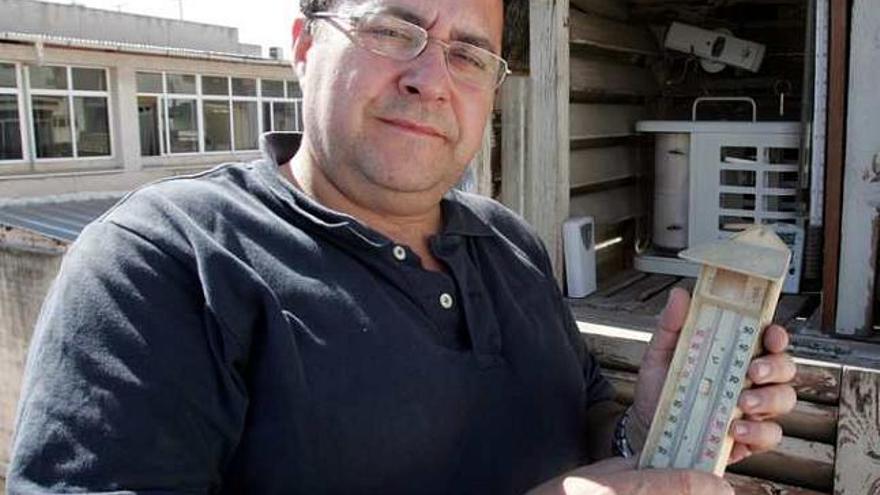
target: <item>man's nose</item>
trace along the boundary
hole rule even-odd
[[[420,55],[408,63],[407,67],[399,81],[400,90],[406,94],[417,95],[424,101],[448,101],[451,82],[447,67],[446,57],[444,47],[439,44],[429,41],[428,45]]]

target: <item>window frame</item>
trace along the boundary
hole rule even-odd
[[[1,63],[13,66],[16,84],[16,88],[0,88],[0,95],[12,95],[16,96],[16,100],[19,123],[19,137],[22,154],[21,158],[17,159],[0,159],[0,166],[25,164],[31,162],[31,149],[29,145],[28,132],[29,121],[28,119],[29,105],[26,105],[25,89],[25,78],[23,74],[23,64],[16,61],[12,61],[0,60]]]
[[[204,139],[203,118],[201,102],[201,78],[199,74],[174,71],[162,71],[162,82],[164,106],[163,111],[164,125],[165,133],[163,137],[165,141],[165,155],[159,156],[173,156],[177,157],[188,156],[197,156],[205,153],[204,148]],[[170,134],[171,130],[170,125],[170,120],[169,103],[173,100],[194,101],[196,114],[197,151],[174,152],[172,151]],[[167,74],[192,75],[195,77],[195,93],[173,93],[169,92]]]
[[[198,75],[198,85],[201,95],[199,103],[202,112],[204,112],[203,106],[205,101],[222,101],[227,103],[228,111],[228,122],[230,146],[230,150],[224,150],[204,151],[204,154],[211,155],[237,153],[254,152],[259,151],[259,140],[254,148],[241,149],[237,149],[235,144],[234,111],[234,102],[254,102],[257,106],[257,118],[258,122],[257,133],[260,134],[261,104],[262,78],[254,77],[222,75],[206,73]],[[227,83],[227,95],[205,95],[202,89],[201,81],[203,77],[225,78]],[[256,96],[237,96],[233,94],[233,78],[242,79],[254,79],[256,86]]]
[[[284,87],[284,97],[263,97],[260,103],[270,103],[270,108],[269,117],[270,129],[264,129],[263,104],[259,105],[261,133],[270,132],[303,132],[302,119],[301,114],[302,100],[302,96],[290,96],[289,89],[291,83],[299,84],[297,81],[288,79],[281,79]],[[275,103],[293,103],[294,109],[294,122],[296,128],[292,131],[276,131],[275,126],[274,111]],[[262,90],[262,80],[259,87],[260,93]]]
[[[293,103],[296,132],[302,132],[301,118],[302,96],[291,96],[288,91],[291,84],[299,84],[293,79],[223,74],[209,72],[197,73],[169,70],[159,70],[151,68],[135,68],[135,81],[138,74],[160,74],[162,83],[162,93],[135,91],[135,98],[147,97],[156,98],[162,114],[159,119],[160,147],[160,155],[144,155],[142,148],[139,155],[143,159],[155,159],[159,158],[224,155],[259,152],[259,139],[254,148],[238,149],[235,142],[235,102],[255,103],[257,112],[257,135],[274,130],[274,102]],[[171,151],[169,116],[169,103],[173,100],[181,100],[196,101],[198,140],[198,151],[176,152]],[[208,151],[205,147],[206,130],[204,102],[222,101],[227,103],[229,111],[228,123],[229,129],[230,149]],[[168,74],[191,75],[196,77],[196,94],[171,93],[168,90]],[[204,94],[203,77],[223,78],[226,80],[227,94]],[[256,96],[233,95],[233,79],[253,79],[256,83]],[[285,92],[283,97],[262,96],[263,80],[281,81]],[[270,103],[270,129],[264,129],[264,121],[263,103]]]
[[[36,164],[47,164],[63,162],[81,162],[112,161],[118,159],[115,147],[115,132],[113,119],[114,111],[109,70],[107,67],[76,64],[69,65],[65,64],[48,63],[43,66],[62,67],[66,69],[67,89],[36,89],[31,86],[30,79],[30,63],[23,68],[25,84],[27,91],[27,107],[28,117],[30,161]],[[71,146],[72,156],[42,158],[38,156],[36,144],[36,122],[32,114],[34,96],[61,96],[66,98],[70,120]],[[79,156],[77,138],[77,126],[74,99],[78,97],[100,97],[105,99],[107,104],[107,113],[109,154],[96,156]],[[106,90],[101,91],[93,90],[74,90],[73,68],[99,70],[103,71]]]

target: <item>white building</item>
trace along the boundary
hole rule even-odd
[[[268,130],[299,130],[300,91],[288,62],[260,57],[260,47],[238,43],[237,29],[26,0],[0,0],[0,87],[0,201],[28,197],[100,191],[124,191],[160,177],[184,173],[233,160],[248,160],[258,157],[258,135]]]

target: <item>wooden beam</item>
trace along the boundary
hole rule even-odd
[[[641,164],[637,159],[636,153],[633,148],[626,146],[614,146],[605,148],[592,148],[580,149],[571,153],[571,165],[570,178],[573,188],[579,185],[587,185],[643,175]]]
[[[834,475],[835,453],[834,446],[817,442],[813,442],[791,437],[783,437],[781,443],[772,451],[753,455],[740,462],[729,467],[732,472],[827,492],[834,488]]]
[[[836,436],[838,419],[838,407],[830,405],[817,404],[800,399],[792,412],[777,419],[783,429],[784,435],[805,440],[834,445]],[[603,369],[602,372],[615,388],[615,400],[623,404],[632,404],[638,375],[636,372],[610,369]]]
[[[571,5],[586,13],[590,13],[600,15],[612,19],[624,21],[628,20],[628,13],[626,7],[622,1],[618,0],[571,0]]]
[[[847,335],[873,335],[875,290],[878,249],[880,245],[880,133],[877,128],[880,109],[877,87],[880,80],[880,52],[878,38],[880,31],[880,11],[875,0],[854,0],[853,8],[850,61],[850,75],[848,97],[846,163],[844,173],[844,201],[842,214],[840,259],[845,261],[840,264],[836,327],[837,333]]]
[[[530,101],[528,133],[529,137],[527,146],[529,161],[525,171],[526,179],[526,194],[524,200],[524,216],[534,227],[546,245],[558,282],[563,280],[561,224],[569,215],[569,105],[570,80],[569,69],[569,0],[533,0],[529,2],[530,8]]]
[[[570,42],[574,45],[582,45],[622,53],[655,56],[659,55],[657,44],[650,31],[645,26],[635,26],[594,15],[590,15],[576,10],[571,10],[571,27]]]
[[[626,177],[611,178],[588,183],[577,184],[573,184],[570,189],[572,195],[584,195],[605,192],[612,190],[631,186],[637,184],[637,177],[633,176],[624,176]]]
[[[642,135],[633,134],[623,134],[625,135],[613,136],[585,137],[583,138],[571,137],[571,151],[576,151],[600,148],[625,147],[640,145],[643,141]],[[575,162],[574,157],[571,162]]]
[[[611,98],[621,96],[629,97],[634,96],[642,97],[647,96],[656,96],[659,92],[659,88],[649,69],[633,66],[588,59],[572,57],[570,66],[571,90],[573,94],[583,94],[600,95],[605,94]]]
[[[622,370],[637,371],[641,363],[643,355],[652,335],[650,331],[634,330],[578,321],[578,326],[590,350],[604,368]],[[835,404],[839,398],[841,367],[830,363],[825,363],[795,358],[797,373],[793,384],[800,400],[824,404]],[[644,318],[655,322],[656,318]]]
[[[602,90],[600,91],[572,91],[570,95],[570,100],[572,104],[608,104],[629,105],[642,106],[646,105],[649,97],[637,95],[616,94]]]
[[[846,367],[843,372],[843,380],[840,403],[840,417],[838,432],[835,474],[835,495],[875,494],[880,493],[880,454],[877,449],[880,444],[880,371]]]
[[[527,154],[529,93],[529,78],[517,75],[508,78],[502,87],[500,95],[502,114],[501,147],[501,167],[502,171],[501,202],[509,208],[524,216],[524,206]]]
[[[778,483],[766,480],[730,473],[726,473],[724,477],[733,487],[737,495],[820,495],[827,494],[830,492],[821,492],[800,487]]]
[[[824,234],[822,329],[828,333],[834,333],[838,296],[838,281],[841,223],[841,207],[842,203],[845,138],[848,43],[848,0],[831,0],[830,7],[829,53],[826,156],[825,177]]]
[[[569,128],[572,139],[607,137],[614,137],[624,135],[635,134],[635,126],[637,121],[647,118],[647,111],[645,107],[640,105],[598,104],[572,104],[569,117],[570,121]]]
[[[791,352],[801,357],[847,365],[880,369],[880,347],[877,343],[863,342],[843,339],[821,335],[795,334],[791,336]]]
[[[570,197],[570,216],[593,216],[597,224],[614,224],[637,217],[646,215],[646,206],[643,202],[637,182],[636,184],[608,190],[603,190],[589,194],[580,194]],[[632,179],[624,179],[629,183]],[[585,191],[590,192],[589,186]],[[609,185],[618,185],[614,183]]]

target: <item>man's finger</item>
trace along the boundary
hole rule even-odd
[[[780,384],[776,385],[769,385],[750,389],[743,391],[738,402],[739,406],[746,415],[756,419],[762,419],[776,417],[790,412],[794,408],[797,398],[795,390],[792,386],[785,384]]]
[[[797,371],[796,366],[791,356],[784,354],[772,354],[754,359],[749,367],[748,376],[754,384],[758,385],[776,383],[787,383],[793,380]]]
[[[730,457],[728,459],[728,465],[735,464],[743,460],[751,455],[752,453],[746,444],[739,443],[735,443],[732,449]]]
[[[673,288],[670,292],[667,304],[660,316],[657,330],[654,334],[649,345],[647,359],[656,358],[665,359],[664,364],[669,361],[677,343],[680,331],[684,324],[690,303],[690,297],[686,290],[679,288]]]
[[[767,327],[763,335],[763,345],[765,350],[770,353],[783,353],[788,346],[790,338],[787,331],[783,326],[773,324]]]
[[[783,434],[781,426],[774,422],[768,421],[759,421],[737,420],[732,423],[731,432],[736,442],[746,445],[750,452],[757,453],[774,449],[781,442]]]

